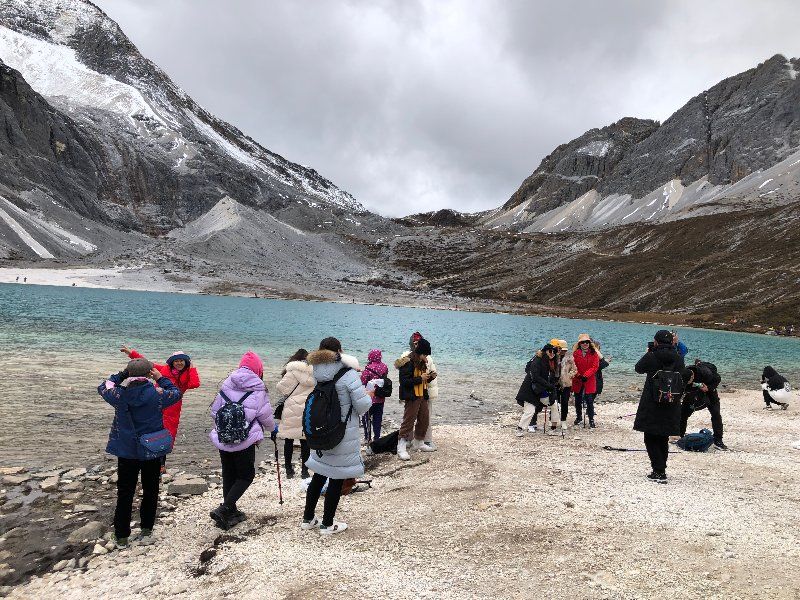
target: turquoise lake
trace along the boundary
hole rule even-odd
[[[379,306],[61,287],[0,284],[0,346],[5,362],[13,361],[14,354],[29,356],[39,353],[79,356],[109,355],[124,341],[156,358],[167,356],[176,349],[186,350],[199,362],[232,365],[246,349],[259,352],[274,372],[298,346],[313,349],[324,336],[332,335],[340,338],[346,351],[364,361],[369,348],[383,348],[387,364],[405,350],[410,334],[418,329],[430,341],[439,370],[479,379],[491,371],[493,378],[518,378],[531,353],[552,337],[565,338],[572,344],[580,332],[587,332],[603,343],[603,352],[614,356],[606,377],[610,384],[628,384],[642,379],[632,371],[658,326],[639,324]],[[681,338],[690,349],[687,360],[699,357],[717,364],[727,383],[757,388],[762,368],[769,363],[796,383],[800,374],[800,339],[680,328]]]

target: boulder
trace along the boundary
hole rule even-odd
[[[84,476],[87,472],[87,468],[75,468],[64,473],[63,478],[66,479],[73,479]]]
[[[181,475],[168,485],[168,493],[174,495],[184,494],[191,495],[198,495],[207,491],[208,485],[206,481],[200,477],[188,475]]]
[[[18,475],[26,472],[28,470],[24,467],[0,467],[0,476],[11,475]]]
[[[94,555],[100,555],[107,554],[109,551],[106,547],[100,544],[95,544],[95,545],[92,552]]]
[[[102,537],[105,527],[100,521],[90,521],[81,527],[75,530],[68,536],[67,541],[71,543],[79,542],[85,539],[94,540]]]
[[[59,478],[56,476],[43,480],[40,485],[40,489],[44,492],[48,492],[55,491],[58,487],[59,482]]]
[[[26,474],[21,474],[17,475],[4,475],[2,478],[2,482],[7,485],[19,485],[25,483],[31,479],[30,475]]]

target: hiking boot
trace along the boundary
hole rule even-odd
[[[727,451],[729,449],[728,448],[721,439],[718,441],[714,441],[714,446],[718,449],[723,451]]]
[[[647,477],[647,478],[656,482],[666,484],[667,482],[667,477],[665,472],[660,472],[652,471]]]
[[[516,437],[524,437],[525,433],[525,430],[522,428],[518,426],[517,425],[516,431],[515,433]]]
[[[593,429],[594,428],[596,428],[596,425],[594,419],[589,419],[589,427]]]
[[[115,535],[117,534],[112,534],[112,540],[117,550],[118,549],[124,549],[128,547],[129,543],[129,537],[119,538]]]
[[[235,513],[223,504],[221,504],[209,513],[216,526],[224,530],[229,529],[239,521],[235,521]]]
[[[316,516],[309,521],[303,520],[300,525],[301,529],[306,531],[311,530],[318,529],[321,523],[320,518],[319,520]]]
[[[772,410],[772,406],[769,404],[768,404],[763,408],[766,410]]]
[[[575,418],[573,425],[577,426],[582,424],[582,417],[579,416]]]
[[[286,478],[289,479],[293,479],[295,474],[295,471],[291,463],[286,463],[285,466],[285,470]]]
[[[397,447],[397,456],[399,460],[407,461],[411,458],[407,450],[407,441],[403,439],[399,439]]]
[[[787,410],[789,405],[789,404],[785,402],[781,404],[781,410]]]
[[[307,479],[311,477],[310,473],[305,465],[303,465],[301,471],[301,478],[303,479]]]
[[[328,536],[343,532],[347,529],[348,525],[343,522],[334,521],[331,526],[326,527],[321,524],[320,523],[319,530],[321,536]]]

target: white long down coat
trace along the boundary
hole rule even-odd
[[[302,428],[302,417],[307,397],[313,390],[316,384],[313,374],[313,367],[304,361],[293,361],[286,364],[286,373],[277,385],[278,392],[286,397],[279,427],[279,437],[283,439],[304,439]]]

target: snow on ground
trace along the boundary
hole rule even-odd
[[[790,79],[794,80],[797,78],[798,72],[794,67],[794,65],[791,60],[787,59],[786,64],[788,72]]]
[[[9,214],[0,207],[0,216],[6,223],[20,238],[23,242],[41,258],[54,258],[54,255],[50,253],[47,249],[38,242]]]
[[[156,114],[141,93],[133,87],[90,69],[79,61],[74,50],[68,47],[23,35],[0,25],[0,59],[13,68],[18,70],[35,91],[47,97],[65,97],[81,105],[107,110],[131,119],[135,116],[149,118],[166,126],[164,120]]]
[[[0,197],[6,208],[18,216],[29,220],[40,227],[45,229],[50,235],[68,242],[84,253],[92,252],[98,248],[95,245],[81,238],[58,225],[47,220],[27,213],[6,199]],[[51,256],[45,258],[51,258]]]

